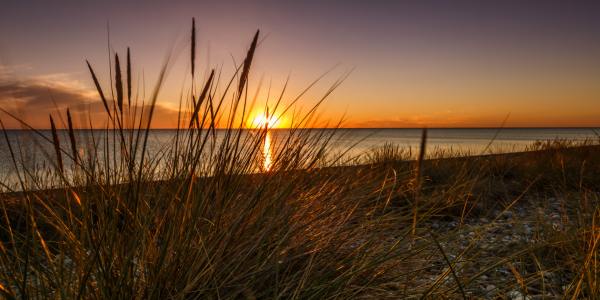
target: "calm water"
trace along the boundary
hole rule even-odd
[[[507,152],[521,151],[527,146],[538,140],[568,139],[573,140],[593,139],[598,138],[594,132],[600,133],[600,128],[510,128],[498,130],[489,128],[481,129],[471,129],[428,129],[427,148],[431,150],[435,148],[468,151],[472,154],[479,154],[493,141],[489,148],[494,151]],[[16,169],[12,159],[6,138],[3,133],[0,140],[0,183],[7,186],[15,177],[15,169],[23,171],[21,160],[30,170],[34,167],[54,164],[56,160],[52,144],[43,138],[32,132],[24,132],[19,130],[7,131],[11,147],[18,158]],[[352,155],[358,155],[386,143],[392,143],[415,149],[419,146],[422,129],[339,129],[333,135],[331,140],[332,150],[343,153],[349,149],[348,153]],[[80,155],[85,155],[85,145],[96,143],[98,150],[97,154],[101,159],[104,154],[106,135],[110,135],[108,147],[112,148],[112,131],[107,132],[100,130],[78,130],[76,136]],[[150,134],[147,147],[148,157],[154,157],[164,151],[174,136],[175,130],[152,130]],[[271,157],[270,149],[276,147],[278,140],[288,132],[284,130],[273,130],[263,150],[265,158],[265,168],[270,163]],[[58,131],[62,147],[71,154],[68,136],[65,131]],[[40,130],[41,135],[52,141],[50,130]],[[313,131],[332,133],[330,129],[313,129]],[[71,162],[65,158],[65,167],[67,170]],[[217,140],[223,135],[225,131],[218,131]]]
[[[489,145],[492,150],[499,150],[505,152],[520,151],[537,140],[550,140],[559,139],[580,140],[597,138],[595,132],[600,133],[599,128],[505,128],[500,130],[492,128],[434,129],[428,129],[427,144],[428,149],[434,148],[470,150],[476,153],[483,150]],[[380,146],[387,142],[395,143],[408,147],[419,147],[422,129],[350,129],[345,131],[345,137],[339,141],[345,144],[358,143],[354,149],[355,152],[365,151],[372,147]]]

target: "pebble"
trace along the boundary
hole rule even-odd
[[[508,297],[514,300],[531,300],[531,297],[529,297],[526,295],[525,295],[519,291],[511,291],[506,294]]]
[[[495,290],[496,290],[496,286],[494,285],[489,285],[484,288],[485,295],[484,293],[485,298],[486,297],[492,297],[497,294],[496,293]]]
[[[547,279],[551,279],[555,278],[555,274],[552,272],[544,272],[543,275],[543,277]]]

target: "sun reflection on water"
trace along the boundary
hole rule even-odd
[[[263,150],[263,158],[264,164],[263,162],[263,167],[265,171],[270,171],[272,167],[272,153],[271,136],[271,132],[267,132],[265,136]]]

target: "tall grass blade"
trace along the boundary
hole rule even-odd
[[[119,59],[118,54],[115,53],[115,86],[117,93],[117,101],[118,107],[121,113],[123,112],[122,107],[123,109],[123,102],[124,98],[123,91],[123,86],[122,77]]]
[[[193,123],[198,117],[199,110],[201,105],[205,99],[214,77],[214,70],[213,68],[209,77],[208,81],[207,81],[203,90],[195,106],[189,126],[190,127],[191,127]]]
[[[112,117],[107,102],[99,83],[95,74],[92,68],[87,60],[86,61],[86,62],[90,71],[95,85],[97,89],[103,103],[108,114],[111,119]]]
[[[69,109],[67,109],[67,118],[69,130],[69,136],[71,144],[71,147],[73,155],[73,159],[75,163],[76,166],[78,163],[77,147],[76,142],[72,120]]]
[[[482,149],[481,155],[485,155],[485,152],[489,149],[492,144],[496,139],[500,132],[504,127],[504,126],[510,115],[510,112],[509,112],[503,121],[493,137],[483,150]]]
[[[420,151],[417,160],[417,171],[414,189],[415,196],[417,196],[421,187],[423,172],[423,162],[425,154],[426,148],[427,130],[426,126],[422,131],[422,135],[420,143]]]
[[[243,67],[238,89],[238,93],[239,93],[238,97],[241,97],[241,94],[246,82],[255,50],[257,44],[257,40],[259,35],[260,30],[257,30],[247,54]]]
[[[57,132],[52,116],[50,115],[51,130],[52,132],[53,144],[55,149],[57,160],[58,165],[60,169],[61,173],[64,173],[64,169],[60,144],[59,138]]]
[[[432,239],[435,243],[437,247],[440,251],[446,264],[449,268],[454,279],[464,300],[468,299],[467,298],[460,280],[457,275],[452,263],[448,258],[444,249],[436,238],[434,233],[427,227],[426,228],[430,235]],[[424,131],[426,131],[425,128]]]
[[[195,64],[195,60],[196,52],[195,48],[196,44],[196,40],[195,23],[195,18],[192,19],[192,24],[191,43],[191,71],[192,79],[194,78]]]
[[[127,80],[128,100],[128,105],[130,108],[131,104],[131,100],[132,86],[131,82],[132,78],[131,73],[131,64],[130,53],[130,49],[128,46],[127,51]]]

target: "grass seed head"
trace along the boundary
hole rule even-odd
[[[109,118],[112,118],[107,102],[100,85],[95,74],[88,61],[86,59],[86,62],[90,71],[95,85],[97,89],[102,101],[109,116]]]
[[[251,44],[250,48],[244,61],[243,69],[241,74],[240,79],[238,90],[240,97],[248,76],[251,64],[257,43],[257,39],[260,31],[258,29]]]
[[[210,75],[208,80],[205,85],[205,86],[195,106],[194,110],[190,123],[189,127],[191,127],[195,119],[199,118],[198,117],[199,110],[201,105],[205,99],[211,84],[214,77],[214,70],[213,68]]]
[[[128,99],[128,105],[130,108],[131,104],[131,95],[132,91],[131,78],[131,69],[130,50],[128,46],[127,51],[127,79]]]
[[[193,18],[192,21],[193,21],[192,25],[191,42],[191,72],[192,78],[194,77],[195,63],[195,50],[196,42],[195,23],[195,18]]]
[[[117,92],[117,101],[119,109],[122,113],[123,101],[123,97],[124,99],[123,92],[123,85],[121,72],[120,63],[119,61],[118,54],[115,54],[115,85]]]
[[[64,171],[62,156],[59,138],[57,132],[52,116],[50,115],[51,130],[52,132],[53,143],[55,150],[57,158],[57,162],[61,172],[65,172]]]
[[[67,117],[69,129],[69,136],[71,144],[72,151],[75,164],[79,163],[78,162],[77,149],[75,137],[74,133],[74,129],[72,124],[72,120],[69,109],[67,109]]]

